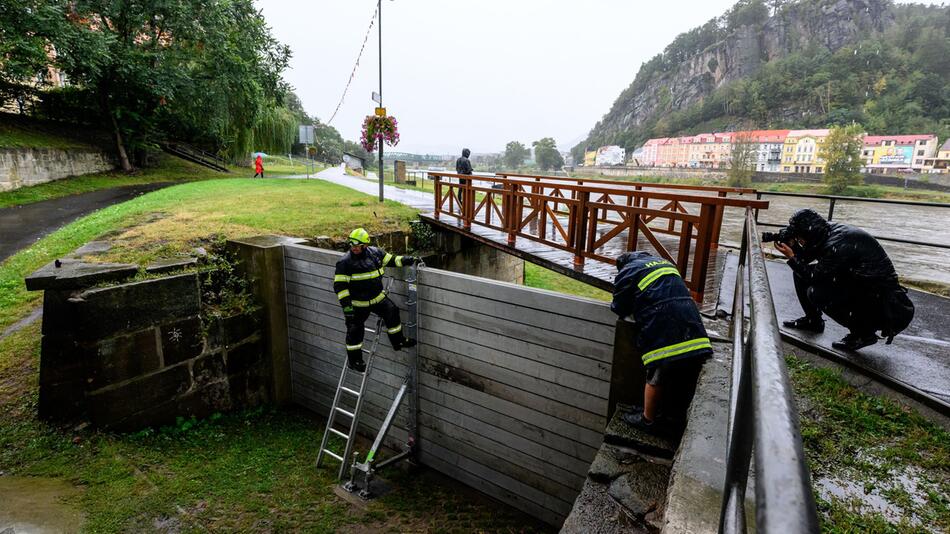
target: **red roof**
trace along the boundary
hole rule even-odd
[[[866,136],[864,139],[864,146],[876,146],[885,141],[895,141],[895,143],[900,145],[911,144],[921,141],[932,139],[936,137],[934,134],[920,134],[916,135],[894,135]]]

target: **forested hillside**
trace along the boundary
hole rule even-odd
[[[642,65],[632,84],[620,96],[584,142],[573,148],[576,159],[585,148],[617,143],[631,150],[649,138],[738,129],[809,128],[857,122],[873,133],[936,133],[942,140],[950,135],[950,6],[895,4],[886,0],[742,0],[725,14],[679,36],[661,53]]]

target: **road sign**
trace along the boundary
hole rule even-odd
[[[314,126],[310,125],[299,125],[299,143],[304,144],[314,144]]]
[[[373,90],[372,95],[372,100],[377,103],[381,105],[381,95]]]
[[[376,107],[375,110],[375,114],[382,117],[386,116],[386,108],[382,107]]]

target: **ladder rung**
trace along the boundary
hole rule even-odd
[[[323,452],[328,455],[340,462],[341,462],[342,464],[343,460],[342,456],[336,454],[328,449],[323,449]]]
[[[341,386],[341,390],[354,396],[359,397],[360,393],[354,390],[344,386]]]
[[[365,331],[371,333],[371,334],[375,334],[376,332],[376,330],[366,327],[365,326]]]
[[[354,414],[342,408],[336,406],[335,410],[353,419],[354,415]]]
[[[346,440],[349,440],[349,436],[340,431],[335,429],[335,428],[330,427],[329,430],[333,433],[337,435]]]
[[[406,304],[407,306],[411,306],[417,304],[417,301],[407,301]]]
[[[372,352],[371,350],[366,348],[362,348],[362,350],[363,352],[368,354]]]

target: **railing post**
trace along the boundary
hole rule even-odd
[[[700,209],[700,218],[697,228],[697,233],[691,277],[691,289],[697,293],[697,302],[701,302],[703,298],[708,270],[708,262],[712,248],[711,244],[713,231],[713,226],[716,216],[716,205],[703,203]]]
[[[435,205],[434,210],[434,216],[436,220],[440,219],[441,208],[442,200],[442,184],[439,176],[434,176],[434,201]]]
[[[575,210],[571,218],[571,226],[574,230],[571,234],[574,240],[573,246],[575,253],[573,262],[575,267],[582,267],[585,261],[584,254],[585,250],[588,219],[589,215],[588,213],[589,191],[578,191],[577,195],[579,202],[573,206]]]
[[[516,197],[516,187],[515,183],[505,182],[505,208],[506,218],[505,222],[508,233],[507,241],[508,245],[514,247],[516,242],[516,234],[517,230],[516,225],[516,211],[515,207]]]
[[[472,223],[474,215],[474,191],[470,188],[472,188],[471,180],[464,180],[468,183],[459,186],[462,188],[462,194],[463,204],[461,209],[463,220],[463,228],[470,231]]]
[[[832,197],[830,199],[828,216],[827,220],[830,221],[833,219],[834,212],[836,200],[836,198]]]
[[[725,206],[721,204],[716,206],[715,217],[713,223],[713,231],[711,239],[711,247],[713,250],[718,249],[721,228]],[[719,197],[724,198],[728,195],[724,190],[717,193]]]

